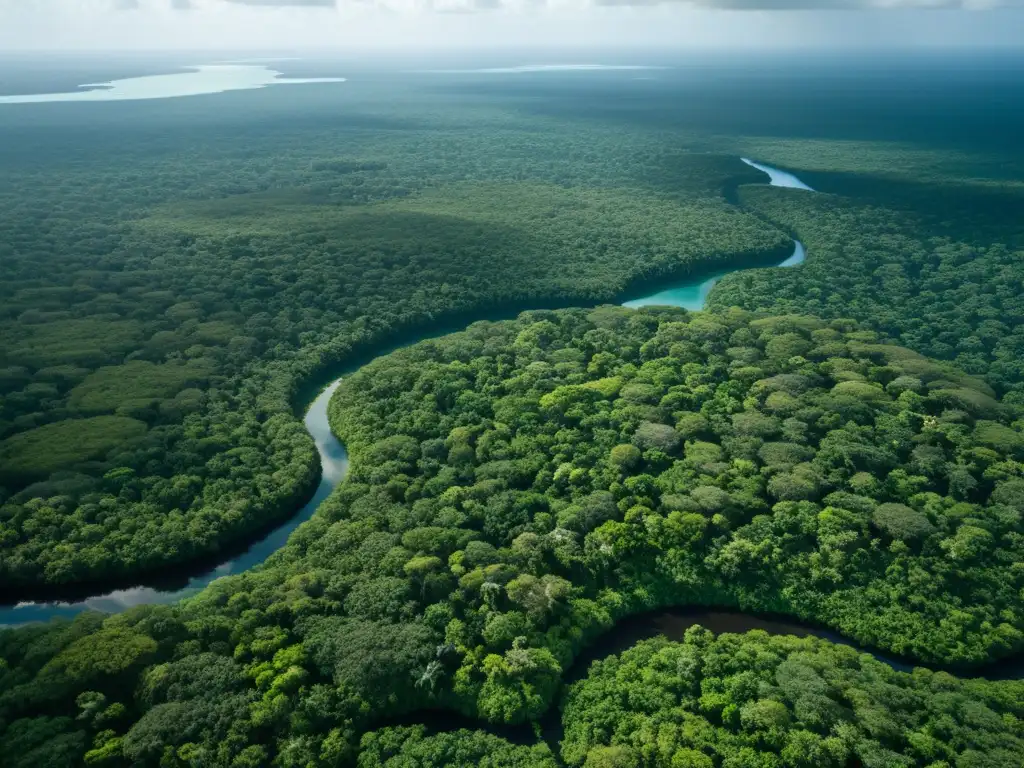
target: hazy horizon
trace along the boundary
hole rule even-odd
[[[61,52],[273,51],[336,52],[483,51],[497,47],[531,46],[576,50],[593,47],[671,49],[681,52],[746,50],[915,49],[1023,49],[1024,7],[1016,0],[773,0],[698,0],[689,3],[646,0],[368,0],[41,0],[31,3],[0,0],[0,49],[6,52]]]

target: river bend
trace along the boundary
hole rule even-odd
[[[328,404],[343,377],[353,372],[347,369],[314,399],[304,415],[304,425],[314,440],[322,468],[321,478],[313,497],[291,518],[249,546],[244,552],[190,577],[162,583],[151,580],[148,584],[105,592],[70,601],[27,601],[12,605],[0,606],[0,627],[13,626],[60,617],[69,618],[87,610],[115,613],[143,604],[167,604],[195,595],[217,578],[243,572],[261,563],[284,545],[294,530],[309,519],[347,474],[348,456],[345,447],[332,433],[327,418]],[[728,269],[669,283],[656,292],[625,302],[625,306],[669,305],[694,310],[702,309],[713,286],[721,277],[739,269]],[[784,171],[743,158],[743,162],[767,174],[770,185],[814,191],[795,176]],[[806,256],[804,246],[796,240],[793,253],[775,266],[790,267],[802,263]],[[390,347],[380,354],[391,352]]]
[[[116,613],[141,604],[167,604],[195,595],[217,578],[243,572],[261,563],[285,544],[293,531],[312,517],[321,504],[346,476],[349,462],[345,446],[333,435],[328,422],[328,403],[344,377],[351,374],[355,368],[349,368],[325,387],[308,407],[304,417],[304,425],[314,440],[321,464],[321,478],[313,496],[293,517],[251,545],[242,553],[172,586],[146,585],[111,591],[74,601],[30,601],[0,607],[0,627],[9,627],[61,617],[69,618],[86,610]],[[642,639],[662,635],[678,641],[689,626],[699,624],[715,632],[743,632],[759,629],[775,634],[814,636],[863,650],[897,670],[908,671],[913,663],[866,649],[832,631],[803,624],[792,618],[759,616],[726,609],[679,607],[624,619],[579,657],[568,672],[570,677],[585,672],[591,661],[626,649]],[[627,307],[662,305],[681,307],[693,311],[704,309],[708,294],[720,278],[741,268],[735,268],[669,283],[655,292],[624,302]],[[770,185],[814,192],[812,188],[792,174],[742,157],[743,162],[767,174]],[[984,676],[995,679],[1024,678],[1024,660],[1014,659],[987,665]],[[775,267],[792,267],[805,262],[806,252],[802,243],[794,241],[794,252]],[[380,355],[391,353],[397,346],[381,349]]]

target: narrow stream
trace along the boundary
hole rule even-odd
[[[738,270],[723,270],[704,277],[698,282],[692,279],[672,285],[655,293],[636,299],[624,302],[623,306],[634,308],[654,305],[679,307],[694,311],[703,309],[710,291],[721,278]],[[805,246],[799,241],[794,241],[794,252],[774,267],[790,267],[799,265],[806,260]]]
[[[244,571],[261,563],[284,545],[293,531],[312,516],[319,506],[345,477],[348,466],[348,456],[345,447],[331,432],[327,417],[327,406],[342,378],[352,373],[350,368],[331,383],[313,400],[304,417],[305,427],[314,439],[322,467],[322,476],[314,495],[294,516],[239,554],[188,578],[171,578],[134,587],[110,591],[69,601],[26,601],[13,605],[0,605],[0,627],[12,626],[59,617],[72,617],[86,609],[112,613],[123,611],[138,605],[171,603],[196,594],[215,579]],[[626,302],[624,306],[670,305],[695,310],[703,309],[708,294],[716,282],[734,269],[688,279],[672,284],[653,294]],[[742,158],[744,162],[767,174],[771,185],[812,190],[792,174]],[[802,263],[806,256],[804,246],[795,240],[794,253],[776,266],[789,267]],[[380,351],[386,355],[393,347]]]

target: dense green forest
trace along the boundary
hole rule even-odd
[[[332,401],[332,426],[348,445],[354,464],[349,484],[381,485],[428,529],[446,521],[483,532],[494,546],[546,547],[535,537],[555,537],[537,579],[599,571],[593,599],[606,587],[637,596],[635,609],[673,602],[719,603],[792,614],[832,624],[852,638],[926,660],[979,661],[1020,647],[1023,639],[1015,562],[1021,560],[1018,467],[1024,442],[1013,409],[996,401],[986,384],[898,347],[875,344],[874,334],[844,321],[829,324],[804,316],[691,315],[678,311],[603,310],[528,315],[516,325],[490,326],[379,359],[345,381]],[[532,591],[571,593],[568,582],[535,585]],[[433,555],[445,561],[466,542],[455,539]],[[501,574],[497,560],[474,577],[487,581],[487,569]],[[971,540],[970,554],[955,544]]]
[[[0,711],[9,724],[4,744],[28,766],[85,752],[87,763],[124,757],[139,764],[314,765],[354,759],[361,743],[377,756],[447,749],[442,743],[360,741],[360,733],[388,716],[443,706],[497,725],[536,722],[553,704],[574,658],[624,616],[671,604],[709,604],[785,613],[830,626],[859,642],[939,664],[968,665],[1019,651],[1024,644],[1020,460],[1024,447],[1016,406],[1000,402],[983,381],[906,349],[882,344],[851,320],[827,322],[810,317],[606,308],[535,312],[507,322],[486,323],[379,358],[344,381],[331,403],[331,422],[354,456],[351,476],[266,567],[220,581],[179,606],[139,608],[105,620],[96,614],[0,636],[0,656],[7,662]]]
[[[281,101],[250,94],[221,95],[231,108],[213,115],[198,101],[135,111],[129,104],[87,109],[83,131],[69,132],[61,116],[82,112],[6,111],[0,182],[0,501],[0,581],[11,586],[115,581],[220,549],[288,516],[313,489],[316,470],[313,446],[295,418],[296,397],[312,377],[398,332],[491,308],[600,303],[660,277],[730,264],[768,263],[787,248],[783,232],[802,234],[814,255],[805,269],[784,274],[748,273],[726,280],[712,302],[872,321],[886,337],[984,376],[1002,394],[1019,382],[1014,270],[1020,244],[1018,162],[1005,135],[1019,115],[985,128],[964,125],[956,146],[908,106],[891,134],[843,140],[804,136],[808,123],[786,115],[787,88],[738,90],[735,72],[712,84],[633,83],[629,101],[616,100],[623,82],[541,79],[496,88],[493,82],[434,83],[424,91],[391,81],[346,84],[338,104],[302,90]],[[747,153],[808,169],[810,181],[853,197],[818,197],[740,186],[765,180],[735,157]],[[896,109],[879,95],[870,105],[816,104],[813,118],[827,133],[836,115]],[[758,105],[768,96],[783,102],[769,117]],[[974,280],[957,280],[969,260]],[[951,319],[966,300],[973,312]],[[912,299],[914,311],[891,316]],[[954,88],[957,104],[973,97]]]
[[[744,205],[799,236],[814,256],[802,269],[791,271],[752,270],[728,276],[710,297],[715,308],[738,306],[781,312],[803,312],[825,317],[851,317],[867,323],[885,337],[936,358],[954,361],[961,369],[985,378],[999,393],[1012,393],[1016,403],[1024,398],[1024,315],[1024,289],[1020,269],[1024,232],[995,241],[970,237],[971,230],[957,237],[935,235],[943,230],[927,217],[835,195],[810,195],[797,192],[744,187],[740,193]]]
[[[353,454],[350,477],[264,566],[215,582],[193,599],[0,631],[0,761],[13,766],[535,766],[741,768],[784,766],[994,768],[1024,763],[1021,682],[969,679],[1024,650],[1024,425],[1021,186],[1019,87],[985,78],[1000,100],[951,73],[939,90],[911,78],[849,102],[828,81],[767,68],[744,86],[736,70],[695,78],[426,78],[411,84],[366,76],[334,91],[240,92],[193,100],[6,110],[0,135],[0,581],[9,599],[64,585],[128,582],[243,541],[302,506],[318,480],[316,450],[298,415],[318,383],[397,338],[420,338],[451,323],[468,329],[381,357],[344,380],[330,406],[331,426]],[[579,659],[600,649],[623,618],[690,604],[789,616],[926,667],[906,675],[851,649],[818,640],[691,631],[682,643],[645,642],[586,671]],[[809,260],[797,270],[751,269],[728,276],[712,291],[708,313],[603,306],[693,272],[773,264],[789,253],[793,235],[807,243]],[[769,188],[740,155],[790,168],[823,192],[815,194]],[[528,308],[516,321],[471,322]],[[877,86],[892,73],[858,74]]]
[[[244,159],[223,149],[184,165],[181,155],[190,140],[162,153],[145,130],[105,165],[54,165],[5,173],[0,185],[0,260],[5,265],[0,297],[0,485],[8,489],[0,517],[0,580],[9,585],[103,581],[194,558],[288,515],[312,492],[317,470],[313,445],[293,413],[295,394],[316,373],[393,334],[449,316],[496,307],[605,302],[656,277],[738,263],[770,263],[788,252],[789,240],[782,232],[724,202],[722,189],[763,178],[734,157],[688,153],[641,141],[624,152],[617,131],[596,128],[579,137],[561,123],[539,143],[529,125],[495,126],[487,119],[463,128],[470,115],[391,136],[377,126],[337,126],[338,117],[297,133],[308,144],[284,153],[274,128],[250,136]],[[676,191],[643,190],[633,175],[638,162],[652,168],[672,166]]]
[[[770,637],[761,632],[717,636],[695,627],[683,643],[649,640],[622,654],[595,664],[587,678],[573,686],[564,705],[565,737],[562,753],[567,765],[595,768],[627,768],[635,766],[670,766],[674,768],[754,767],[837,768],[848,765],[889,768],[918,765],[984,768],[1018,765],[1023,752],[1024,685],[958,679],[918,668],[913,674],[898,673],[866,656],[819,640]]]
[[[456,768],[554,768],[559,765],[547,744],[541,743],[529,746],[510,743],[506,740],[480,731],[459,730],[432,734],[428,734],[423,726],[388,728],[368,734],[362,740],[357,761],[358,768],[413,768],[426,765],[449,766]]]

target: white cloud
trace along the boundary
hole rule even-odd
[[[337,5],[336,0],[223,0],[226,2],[254,7],[286,7],[325,8],[323,7],[333,8]]]
[[[246,50],[466,48],[492,48],[498,46],[570,46],[670,47],[675,50],[729,47],[758,48],[954,45],[1024,46],[1022,0],[0,0],[0,51],[24,49]]]

